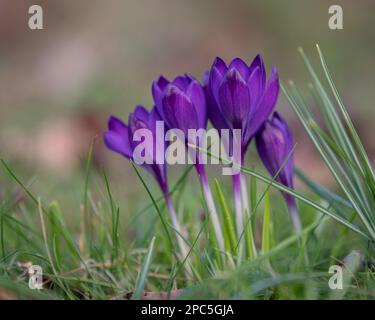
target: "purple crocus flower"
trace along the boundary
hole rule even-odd
[[[156,107],[167,126],[171,129],[180,129],[184,133],[186,146],[189,143],[196,144],[196,141],[188,141],[188,129],[206,129],[207,123],[207,115],[206,100],[204,91],[199,81],[189,74],[176,77],[171,83],[161,75],[158,80],[153,82],[152,87],[152,92]],[[208,183],[204,165],[200,161],[200,152],[196,152],[195,166],[199,175],[207,205],[209,210],[220,249],[224,252],[224,239],[217,212],[214,203],[211,191]]]
[[[256,144],[259,155],[263,163],[269,172],[275,179],[277,181],[290,188],[294,188],[293,178],[294,172],[293,138],[292,134],[285,121],[276,111],[270,120],[266,121],[256,135]],[[295,230],[298,232],[301,231],[301,224],[294,197],[287,193],[283,193],[286,201],[289,207]]]
[[[209,72],[208,80],[206,90],[209,117],[213,124],[218,130],[223,128],[236,129],[241,129],[242,133],[241,144],[243,158],[245,153],[252,138],[260,127],[273,111],[278,97],[279,89],[279,78],[276,68],[273,68],[267,82],[264,64],[260,55],[257,55],[249,66],[241,58],[234,58],[228,67],[221,58],[217,57],[214,62]]]
[[[205,95],[202,87],[198,80],[186,73],[184,76],[177,76],[171,83],[161,75],[158,80],[153,82],[152,88],[152,92],[155,103],[157,109],[169,128],[177,128],[182,130],[187,138],[188,134],[188,129],[205,129],[207,125],[207,117]]]
[[[152,91],[156,107],[159,113],[165,122],[167,127],[171,129],[179,129],[183,132],[185,139],[185,143],[197,144],[199,141],[188,141],[188,129],[206,129],[207,123],[207,114],[206,101],[204,91],[199,81],[189,74],[182,76],[178,76],[171,83],[161,75],[158,80],[153,82]],[[187,149],[194,154],[196,158],[194,163],[201,179],[206,179],[205,170],[203,165],[200,160],[200,152],[196,152],[190,148]]]
[[[140,141],[134,141],[134,133],[139,129],[148,129],[153,135],[153,145],[146,146],[145,151],[147,153],[145,156],[149,161],[141,166],[155,178],[164,194],[168,192],[166,170],[166,164],[156,164],[156,154],[159,144],[165,142],[156,141],[156,121],[162,121],[155,107],[150,112],[142,106],[138,105],[135,109],[134,112],[130,113],[128,119],[128,125],[127,125],[115,116],[111,116],[108,121],[108,129],[103,136],[106,146],[111,150],[118,153],[131,160],[133,160],[133,151]]]
[[[168,208],[172,224],[176,231],[177,241],[181,254],[180,258],[183,262],[189,251],[181,235],[184,233],[177,216],[169,193],[167,181],[167,168],[164,160],[162,164],[158,164],[156,160],[161,155],[157,152],[163,152],[162,156],[164,157],[165,143],[164,138],[158,141],[156,131],[157,122],[162,120],[155,106],[150,112],[142,106],[137,106],[134,111],[128,116],[128,126],[118,118],[111,116],[108,121],[108,130],[103,135],[106,146],[111,150],[118,153],[131,160],[134,160],[134,150],[141,141],[136,141],[135,134],[138,129],[148,129],[152,134],[152,141],[144,140],[146,144],[144,148],[146,163],[141,165],[144,169],[154,176],[162,191]],[[189,261],[185,266],[188,276],[192,275]]]
[[[204,84],[209,118],[216,129],[220,131],[222,129],[241,129],[241,154],[240,165],[243,165],[246,151],[253,137],[272,112],[276,104],[279,91],[279,78],[276,68],[272,68],[268,81],[266,79],[266,73],[262,57],[258,54],[248,66],[241,58],[234,58],[228,66],[221,58],[217,57],[214,61],[209,73],[205,75]],[[246,179],[243,174],[238,174],[233,176],[233,184],[237,231],[239,236],[243,234],[245,216],[250,214]],[[236,143],[231,137],[228,146]],[[255,244],[251,250],[255,253]],[[231,153],[229,148],[228,154]]]

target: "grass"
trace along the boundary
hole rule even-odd
[[[0,297],[6,294],[14,298],[29,299],[140,299],[146,291],[163,298],[203,299],[375,299],[374,245],[375,241],[375,182],[373,170],[359,137],[334,84],[319,46],[318,53],[322,68],[323,82],[304,52],[299,50],[313,81],[308,86],[312,97],[303,96],[293,82],[282,86],[283,92],[337,183],[337,189],[331,190],[314,182],[297,168],[296,175],[307,187],[303,192],[285,187],[266,175],[258,167],[240,168],[249,179],[249,201],[252,209],[246,215],[249,222],[243,234],[238,237],[235,231],[234,211],[231,190],[222,179],[211,179],[214,198],[223,227],[225,251],[219,251],[210,220],[199,214],[199,210],[205,207],[202,194],[195,194],[199,184],[191,188],[190,177],[191,167],[187,167],[170,191],[187,234],[182,237],[189,249],[187,255],[180,260],[173,229],[162,197],[149,177],[134,166],[140,185],[144,186],[144,201],[138,205],[139,211],[126,212],[120,195],[113,192],[110,179],[105,170],[92,167],[91,156],[94,145],[90,145],[81,186],[74,192],[83,196],[72,201],[69,207],[77,207],[73,221],[66,221],[71,214],[62,210],[57,202],[42,198],[33,189],[33,181],[19,175],[10,161],[1,160],[4,195],[0,204]],[[290,193],[297,199],[304,228],[301,233],[294,233],[287,208],[279,191]],[[28,268],[32,263],[43,267],[43,290],[31,290],[28,286]],[[344,290],[331,290],[328,285],[331,275],[328,271],[332,265],[343,266]],[[239,245],[243,236],[245,246]],[[310,97],[317,103],[308,103]]]

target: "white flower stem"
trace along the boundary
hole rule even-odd
[[[302,226],[298,211],[296,203],[294,197],[287,195],[286,197],[286,201],[289,208],[289,210],[291,217],[295,233],[300,233],[302,230]]]
[[[243,210],[242,204],[241,185],[240,178],[240,174],[238,174],[233,176],[233,192],[235,209],[236,227],[238,239],[240,237],[243,231],[244,227],[243,228],[244,223]]]
[[[294,232],[297,234],[302,232],[302,225],[298,211],[297,205],[295,199],[295,198],[290,195],[286,195],[285,199],[289,208],[289,210],[291,217],[294,229]],[[309,260],[308,251],[304,249],[304,257],[306,265],[309,265]],[[298,242],[300,246],[305,245],[306,237],[302,237],[302,242],[300,239]]]
[[[216,237],[219,248],[222,252],[225,252],[224,238],[219,218],[213,199],[212,193],[208,183],[205,170],[202,164],[196,167],[200,177],[202,188],[207,206],[209,212],[209,216],[211,220]]]
[[[173,227],[176,235],[177,241],[180,251],[181,254],[179,258],[181,263],[185,260],[189,253],[189,249],[187,244],[183,238],[184,237],[184,233],[180,223],[177,216],[172,200],[169,194],[168,193],[164,193],[164,197],[167,205]],[[192,272],[189,258],[187,258],[184,264],[185,271],[188,278],[191,278],[192,274]]]
[[[241,193],[243,208],[245,224],[246,227],[248,232],[246,234],[247,241],[248,245],[248,249],[250,258],[253,258],[257,256],[257,252],[253,233],[253,230],[251,218],[251,209],[249,205],[249,193],[248,193],[246,177],[243,173],[240,173],[240,181]]]

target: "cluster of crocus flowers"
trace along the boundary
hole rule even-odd
[[[210,70],[205,73],[203,84],[189,74],[176,77],[172,82],[161,76],[152,83],[152,95],[156,106],[149,112],[139,105],[129,116],[128,125],[113,116],[109,118],[108,129],[104,134],[104,139],[108,148],[132,160],[134,156],[134,150],[139,142],[136,136],[137,129],[146,128],[155,133],[156,121],[162,120],[168,129],[180,129],[184,134],[185,144],[189,151],[191,145],[195,145],[197,141],[189,141],[188,129],[206,129],[208,118],[218,131],[225,129],[231,131],[240,130],[241,155],[238,166],[243,166],[245,159],[245,155],[252,138],[256,136],[258,150],[263,163],[272,175],[278,174],[275,179],[289,187],[293,188],[293,156],[288,154],[292,151],[292,138],[286,123],[277,113],[269,120],[277,101],[279,90],[279,79],[277,71],[273,67],[267,81],[265,68],[261,56],[257,55],[249,65],[239,58],[234,58],[228,66],[222,59],[216,58]],[[169,211],[173,227],[176,229],[179,246],[184,259],[188,251],[181,236],[182,228],[173,206],[168,189],[166,164],[157,164],[156,160],[158,146],[165,141],[153,141],[156,148],[147,145],[146,151],[149,161],[141,166],[154,176],[162,191]],[[199,177],[219,249],[225,251],[223,232],[209,185],[204,164],[200,160],[200,152],[195,152],[190,155],[196,157],[194,163]],[[244,230],[246,213],[250,215],[245,178],[241,173],[233,176],[233,186],[238,238]],[[301,229],[294,198],[288,195],[284,195],[291,211],[293,222],[297,231]],[[231,150],[227,150],[228,156]]]

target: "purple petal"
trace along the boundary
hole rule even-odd
[[[111,115],[108,122],[108,126],[109,130],[103,133],[103,138],[105,143],[107,147],[111,150],[119,153],[123,155],[129,159],[132,155],[132,150],[129,139],[128,131],[128,127],[119,119]]]
[[[161,91],[163,91],[170,82],[169,81],[169,80],[164,77],[165,76],[160,75],[156,83],[157,83],[157,84]]]
[[[172,83],[174,85],[184,92],[186,91],[188,87],[192,80],[191,79],[189,76],[179,76],[175,78]]]
[[[257,66],[248,79],[247,84],[249,89],[251,105],[250,116],[254,113],[255,109],[257,106],[261,96],[263,92],[262,89],[262,79],[261,72],[259,66],[258,68]]]
[[[220,110],[215,100],[209,87],[209,73],[210,72],[206,71],[203,76],[203,80],[202,80],[204,92],[206,100],[207,115],[211,122],[214,128],[215,128],[219,131],[224,128],[228,128],[228,126],[225,120],[222,115]]]
[[[283,161],[289,156],[289,158],[287,162],[284,167],[286,172],[289,174],[287,174],[288,180],[288,185],[292,186],[293,185],[292,180],[294,169],[294,154],[289,155],[291,154],[290,153],[293,149],[294,145],[293,144],[293,136],[286,122],[280,115],[277,111],[273,115],[272,122],[275,127],[279,128],[283,135],[285,140],[284,160]]]
[[[242,128],[247,116],[250,109],[250,97],[248,88],[246,83],[241,76],[239,72],[235,69],[230,69],[222,81],[219,90],[219,105],[223,115],[235,128]]]
[[[245,62],[242,59],[238,58],[234,58],[230,64],[228,68],[228,69],[232,69],[233,68],[237,70],[245,81],[247,80],[250,74],[249,72],[249,68]]]
[[[206,128],[207,122],[207,113],[205,97],[203,89],[200,83],[196,80],[192,81],[187,89],[186,93],[187,95],[190,99],[195,109],[198,119],[199,128]]]
[[[160,115],[163,116],[162,111],[162,102],[163,92],[166,87],[169,83],[169,81],[164,77],[162,76],[161,75],[157,81],[153,81],[152,86],[152,95],[156,106]]]
[[[136,118],[141,121],[145,123],[147,123],[149,118],[149,113],[147,109],[141,105],[137,105],[133,113]]]
[[[271,123],[267,122],[264,126],[263,130],[256,139],[258,151],[261,158],[264,164],[273,177],[277,172],[283,163],[285,146],[285,140],[281,132],[273,127]]]
[[[131,149],[129,146],[129,142],[127,142],[125,138],[112,131],[108,131],[104,132],[103,137],[105,144],[109,149],[115,152],[119,153],[128,158],[131,158],[132,154]]]
[[[156,121],[162,121],[162,119],[156,107],[157,106],[154,106],[149,113],[148,120],[148,128],[153,132],[157,131],[156,130]]]
[[[254,112],[249,119],[248,125],[246,133],[246,140],[249,140],[257,131],[264,122],[271,114],[276,104],[278,96],[279,90],[279,80],[277,72],[275,68],[273,68],[271,74],[270,78],[268,82],[262,98],[260,102]]]
[[[217,57],[216,57],[211,68],[216,68],[221,75],[223,75],[227,72],[228,68],[225,63],[221,58]]]
[[[127,132],[127,126],[123,121],[116,117],[112,115],[111,115],[108,120],[108,128],[110,131],[114,131],[117,133],[122,134],[125,132]]]
[[[188,129],[198,129],[198,119],[196,111],[191,101],[187,95],[182,92],[179,88],[173,85],[169,85],[166,90],[165,95],[163,99],[163,111],[166,118],[171,125],[171,128],[178,128],[184,131],[186,135]]]
[[[214,67],[212,67],[209,77],[209,84],[208,82],[209,89],[212,95],[213,99],[215,99],[216,103],[219,104],[219,88],[223,78],[224,74],[221,73],[218,68]]]
[[[265,166],[272,176],[276,175],[278,171],[282,168],[276,179],[280,182],[290,187],[293,187],[293,180],[294,160],[292,152],[292,136],[285,121],[276,113],[272,118],[272,120],[266,122],[256,136],[256,143],[259,155]]]
[[[222,129],[228,129],[229,127],[221,112],[221,111],[217,105],[215,100],[213,99],[209,93],[206,93],[207,107],[207,111],[208,117],[214,127],[215,128],[219,131]]]
[[[253,60],[249,67],[249,73],[252,74],[254,70],[258,67],[259,67],[261,75],[261,78],[262,90],[264,89],[266,81],[266,73],[264,63],[262,58],[260,54],[258,54]]]
[[[210,74],[208,70],[207,70],[203,73],[202,80],[202,85],[204,88],[208,85],[209,79],[209,74]]]
[[[158,152],[158,157],[160,158],[164,158],[164,154],[163,154],[166,147],[166,143],[164,139],[164,136],[157,136],[156,133],[156,122],[158,121],[162,121],[156,107],[152,107],[154,108],[150,111],[149,122],[149,127],[150,129],[153,133],[153,139],[155,144],[154,153],[154,159],[156,159],[156,155]],[[168,129],[164,127],[164,130]]]

